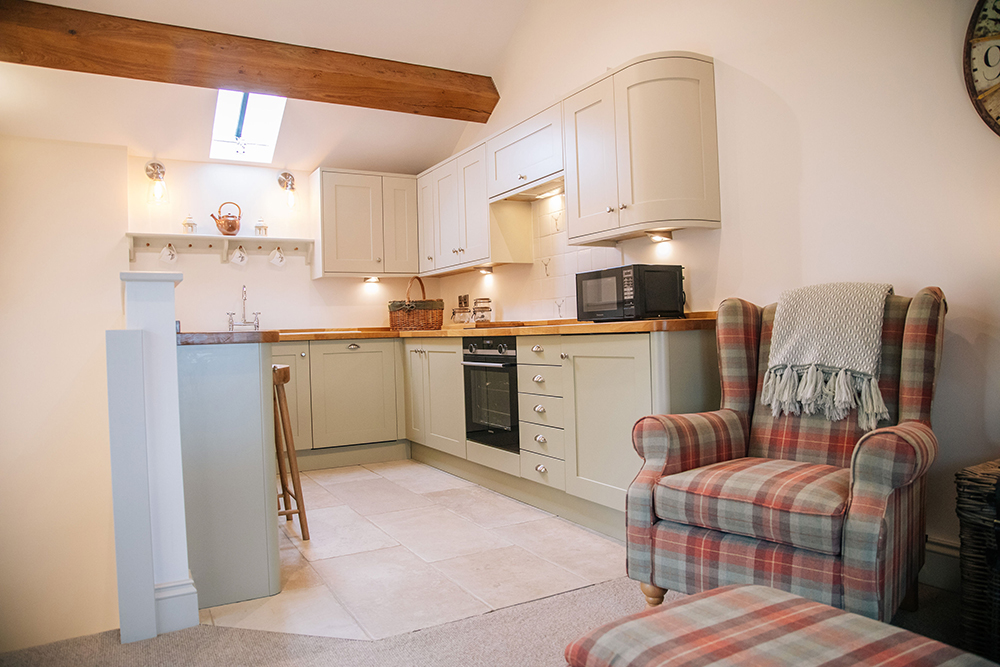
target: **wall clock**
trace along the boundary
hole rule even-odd
[[[979,0],[972,14],[967,33],[964,50],[964,69],[967,89],[973,104],[981,117],[994,132],[1000,135],[1000,0]]]

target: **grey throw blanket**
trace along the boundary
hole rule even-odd
[[[885,299],[892,291],[892,285],[868,283],[832,283],[785,291],[780,296],[775,314],[767,372],[764,381],[761,403],[771,406],[775,418],[781,414],[823,414],[832,421],[842,420],[853,409],[858,409],[858,426],[867,431],[874,429],[879,421],[889,416],[878,387],[881,353],[881,341]]]

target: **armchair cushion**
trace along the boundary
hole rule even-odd
[[[850,489],[850,469],[828,465],[749,457],[714,464],[662,477],[654,490],[655,514],[662,519],[751,537],[833,555],[841,554],[841,538]]]

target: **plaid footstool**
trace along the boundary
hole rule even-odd
[[[995,665],[977,656],[892,626],[768,587],[752,585],[734,585],[707,591],[626,617],[598,628],[569,645],[564,654],[571,667],[619,667],[737,665],[741,667],[782,666],[927,665]]]

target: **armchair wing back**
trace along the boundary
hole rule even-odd
[[[768,362],[776,304],[762,308],[740,299],[726,299],[718,309],[717,336],[722,393],[721,409],[711,413],[649,416],[638,421],[633,431],[633,443],[645,464],[627,493],[628,574],[652,590],[672,589],[690,593],[727,584],[752,583],[769,585],[874,618],[889,619],[914,584],[924,558],[924,475],[937,454],[937,441],[930,427],[930,410],[941,354],[946,303],[941,290],[930,286],[912,298],[890,295],[885,303],[879,387],[890,416],[869,433],[858,427],[856,414],[832,423],[822,415],[774,415],[759,401]]]

